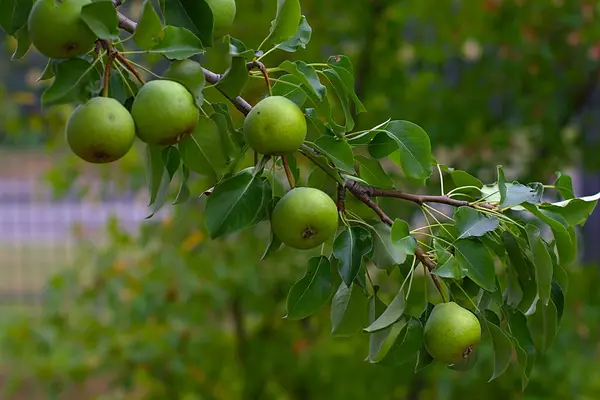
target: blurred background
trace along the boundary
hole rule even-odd
[[[143,152],[138,144],[125,158],[110,166],[89,166],[68,152],[62,131],[72,105],[41,109],[40,94],[50,81],[37,81],[47,61],[32,49],[23,60],[9,61],[17,43],[0,33],[0,397],[7,399],[277,399],[600,399],[600,372],[598,264],[600,257],[600,214],[594,214],[581,232],[580,260],[571,268],[566,310],[556,342],[548,353],[538,357],[529,386],[523,394],[517,369],[489,383],[492,355],[483,352],[480,368],[460,373],[435,364],[415,375],[412,365],[389,369],[366,363],[367,337],[332,338],[327,307],[305,321],[284,321],[287,290],[304,273],[306,254],[285,249],[263,263],[259,261],[268,239],[268,227],[262,225],[218,241],[209,241],[203,226],[203,199],[165,208],[148,221]],[[557,170],[572,174],[578,196],[600,192],[600,90],[600,3],[592,0],[327,0],[301,0],[302,8],[314,32],[308,48],[295,54],[274,52],[263,61],[271,67],[288,58],[323,63],[333,54],[346,54],[354,63],[358,93],[369,111],[358,118],[358,129],[369,128],[391,117],[416,122],[430,134],[438,161],[492,182],[497,164],[503,164],[509,180],[553,182]],[[255,49],[267,33],[277,5],[273,0],[240,0],[233,35]],[[220,73],[228,66],[221,45],[199,60]],[[244,96],[253,103],[265,94],[260,81],[249,84]],[[409,218],[417,209],[395,202],[388,205],[396,213]],[[131,0],[122,10],[137,19],[141,1]],[[159,72],[166,68],[159,59],[139,59]],[[197,176],[191,192],[196,199],[205,187]],[[209,91],[207,98],[225,101]]]

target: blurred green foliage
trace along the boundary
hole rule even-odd
[[[596,320],[600,315],[597,268],[573,267],[561,331],[548,354],[538,359],[527,392],[521,394],[518,370],[486,384],[491,368],[491,352],[483,348],[480,367],[463,374],[435,364],[413,376],[411,364],[389,370],[363,361],[367,341],[360,336],[346,339],[331,338],[328,309],[300,323],[283,320],[286,294],[294,281],[303,274],[305,254],[286,250],[263,262],[259,261],[269,235],[264,225],[220,241],[209,241],[204,230],[200,204],[192,203],[171,208],[175,215],[164,222],[151,220],[135,235],[124,232],[115,220],[109,223],[110,241],[102,248],[93,242],[81,244],[81,257],[68,272],[58,275],[48,285],[41,319],[21,318],[6,326],[2,339],[2,361],[15,383],[38,384],[50,395],[91,377],[107,377],[114,388],[103,399],[321,399],[407,398],[418,399],[482,398],[531,399],[596,398],[600,395]],[[314,32],[309,47],[295,55],[275,51],[264,62],[274,66],[288,57],[320,62],[337,53],[349,55],[357,70],[357,89],[369,111],[358,119],[358,128],[369,128],[390,117],[414,121],[427,130],[441,162],[489,178],[499,163],[513,168],[511,174],[540,179],[583,159],[591,165],[598,148],[584,143],[584,138],[568,124],[577,117],[596,83],[600,48],[599,6],[593,1],[559,0],[548,1],[476,0],[430,2],[415,0],[394,1],[302,0],[303,9]],[[37,102],[40,87],[24,77],[18,87],[7,78],[41,73],[40,59],[33,56],[7,66],[4,56],[0,69],[6,90],[0,91],[0,128],[4,143],[43,143],[60,153],[66,148],[61,130],[70,109],[61,107],[41,112]],[[255,47],[266,34],[276,6],[274,0],[238,1],[238,14],[232,35]],[[135,191],[143,185],[144,174],[139,148],[114,167],[98,167],[101,176]],[[46,176],[59,194],[68,191],[81,169],[80,161],[65,155]],[[205,65],[222,73],[227,64],[218,48],[211,51]],[[253,103],[265,93],[260,81],[248,85],[245,96]],[[131,0],[130,15],[137,16],[139,2]],[[7,42],[6,53],[10,54],[12,44]]]
[[[492,368],[492,351],[487,345],[482,348],[479,367],[467,372],[457,372],[435,364],[413,375],[413,363],[393,368],[378,367],[362,360],[369,350],[362,334],[351,338],[332,338],[328,307],[303,322],[285,320],[285,297],[292,282],[303,273],[305,255],[286,250],[263,262],[259,261],[268,233],[263,227],[241,233],[226,241],[210,241],[201,227],[203,216],[198,203],[179,207],[171,220],[150,222],[138,234],[125,233],[114,220],[109,223],[110,239],[102,248],[94,243],[81,243],[82,255],[75,268],[56,276],[48,285],[41,319],[33,321],[30,317],[15,320],[4,329],[2,344],[5,350],[3,360],[15,379],[13,383],[40,384],[49,393],[58,393],[92,377],[107,378],[112,384],[109,399],[320,399],[408,398],[429,399],[474,398],[533,399],[595,398],[600,391],[596,367],[599,328],[593,323],[600,315],[600,297],[594,283],[599,278],[597,268],[573,268],[564,319],[556,342],[548,353],[537,360],[530,384],[525,393],[521,393],[519,371],[512,365],[508,374],[491,383],[486,383]]]

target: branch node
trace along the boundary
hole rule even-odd
[[[342,185],[338,185],[337,196],[337,203],[336,201],[337,208],[340,213],[344,213],[345,211],[346,188],[346,187]]]

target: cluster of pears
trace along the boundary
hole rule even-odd
[[[94,0],[36,0],[28,17],[27,26],[31,42],[41,54],[54,59],[66,59],[84,54],[93,48],[97,37],[81,18],[81,8],[92,3]],[[205,0],[213,13],[213,31],[216,36],[223,36],[229,29],[233,23],[236,15],[236,5],[235,0]]]
[[[113,162],[123,157],[131,148],[136,136],[145,143],[165,146],[175,144],[195,130],[199,116],[199,111],[195,104],[192,94],[180,83],[173,80],[161,79],[150,81],[142,86],[134,100],[130,111],[118,101],[109,97],[95,97],[77,107],[69,117],[66,126],[66,136],[67,142],[73,152],[85,161],[99,164]]]
[[[337,230],[338,222],[337,206],[328,194],[318,189],[307,187],[297,187],[287,192],[279,201],[273,211],[271,219],[273,231],[278,238],[289,247],[304,250],[319,246],[333,236]],[[307,133],[307,125],[305,117],[301,109],[292,101],[282,96],[269,96],[260,101],[247,116],[244,122],[243,130],[246,141],[253,150],[259,153],[268,155],[281,156],[297,151],[303,143]]]
[[[172,68],[175,76],[164,79],[152,81],[142,86],[133,103],[131,112],[115,99],[107,97],[95,97],[76,108],[67,121],[66,130],[67,141],[72,151],[81,158],[92,163],[106,163],[116,161],[125,155],[133,144],[136,135],[142,141],[150,144],[167,145],[175,144],[195,129],[199,115],[199,109],[195,106],[193,96],[180,82],[185,83],[186,74],[202,72],[198,64],[190,60],[183,60],[176,67],[174,62]],[[36,0],[28,16],[27,27],[31,42],[40,53],[49,58],[62,60],[80,56],[92,50],[95,44],[97,37],[81,18],[83,7],[93,3],[93,0]],[[236,0],[205,0],[211,9],[213,16],[213,32],[217,35],[222,35],[231,27],[236,15]]]

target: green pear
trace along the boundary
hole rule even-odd
[[[30,39],[32,43],[39,52],[47,57],[55,59],[68,59],[83,54],[92,49],[97,38],[80,17],[82,7],[93,2],[91,0],[37,0],[33,6],[28,17],[27,25]]]
[[[213,12],[213,30],[215,36],[222,36],[226,34],[233,24],[236,14],[236,4],[235,0],[205,0]]]
[[[424,344],[429,354],[435,359],[448,365],[458,363],[469,357],[469,356],[477,347],[481,339],[481,327],[479,321],[475,315],[468,310],[463,308],[454,302],[438,303],[433,309],[424,327]]]
[[[251,111],[247,116],[244,122],[243,131],[247,142],[250,147],[257,152],[262,154],[277,155],[294,152],[302,145],[307,133],[307,125],[306,120],[302,111],[294,102],[282,96],[270,96],[260,101]]]
[[[194,131],[199,117],[199,110],[196,106],[192,94],[180,83],[170,80],[155,80],[144,84],[137,94],[133,103],[131,112],[136,126],[136,135],[145,143],[167,146],[177,143]]]
[[[338,224],[338,216],[336,204],[327,194],[318,189],[307,187],[299,187],[289,191],[279,201],[273,211],[271,221],[274,234],[287,246],[297,249],[310,249],[320,245],[329,239],[335,234]]]
[[[104,97],[96,97],[77,107],[69,117],[66,124],[66,139],[69,146],[74,153],[87,162],[99,164],[113,162],[123,157],[131,148],[135,138],[135,127],[134,122],[128,110],[115,99]]]

